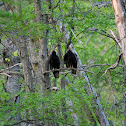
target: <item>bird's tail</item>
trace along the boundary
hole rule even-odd
[[[59,71],[54,71],[53,73],[55,78],[59,78]]]

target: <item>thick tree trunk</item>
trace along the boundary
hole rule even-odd
[[[10,102],[15,102],[15,104],[20,104],[20,98],[19,94],[18,96],[16,96],[18,92],[19,92],[21,88],[21,84],[19,84],[19,80],[21,79],[18,75],[14,74],[16,75],[11,74],[11,75],[12,76],[7,78],[6,91],[12,94],[13,96],[13,100],[12,98]],[[7,67],[13,66],[15,64],[20,63],[20,59],[19,56],[14,57],[9,54],[14,54],[14,53],[17,49],[15,45],[12,43],[13,44],[8,44],[12,41],[9,39],[5,39],[4,44],[5,47],[4,48],[6,47],[7,48],[3,50],[6,52],[6,58],[9,58],[10,60],[11,61],[7,63]],[[20,72],[20,68],[18,65],[8,70],[9,71]],[[21,118],[20,117],[20,111],[19,111],[14,118],[17,122],[19,122]],[[15,126],[20,126],[20,124],[19,124]],[[19,110],[20,110],[20,108],[16,108]]]
[[[17,39],[14,41],[20,53],[21,60],[22,62],[24,75],[26,87],[28,86],[28,89],[31,91],[35,90],[34,89],[33,81],[32,72],[32,68],[29,60],[29,56],[27,47],[26,42],[27,44],[26,39],[27,38],[21,37],[18,39]]]
[[[114,9],[115,18],[119,34],[120,38],[121,47],[123,54],[125,65],[126,65],[126,13],[125,4],[123,0],[110,0],[112,1],[113,11]],[[125,119],[126,117],[126,95],[125,93],[124,100],[124,113]],[[124,75],[123,73],[124,77],[124,86],[126,90],[126,66],[124,68]],[[126,126],[126,119],[124,121],[124,126]]]
[[[120,40],[122,48],[123,55],[125,64],[126,64],[126,14],[124,5],[123,1],[119,0],[112,0],[113,9],[115,14],[115,18],[119,34],[120,38]]]
[[[34,88],[33,77],[32,70],[33,72],[32,68],[29,58],[29,56],[27,46],[27,39],[24,37],[18,37],[17,39],[13,38],[14,42],[15,42],[16,46],[17,47],[19,51],[22,64],[23,68],[24,77],[25,81],[25,88],[27,92],[32,91],[30,92],[34,92]],[[29,112],[30,114],[30,111],[26,111],[26,120],[30,119]],[[30,125],[28,124],[30,123],[25,123],[26,126]]]
[[[49,70],[48,59],[47,42],[48,30],[43,29],[43,34],[45,35],[42,39],[38,38],[34,39],[29,39],[28,44],[29,42],[28,46],[29,50],[30,60],[33,70],[34,82],[36,86],[39,85],[40,85],[41,89],[42,92],[46,91],[47,88],[50,87],[50,82],[49,73],[43,74],[43,72]],[[34,0],[34,5],[36,17],[36,21],[40,23],[44,23],[44,24],[48,25],[48,17],[47,15],[43,16],[41,14],[42,10],[41,9],[41,0]],[[38,47],[38,51],[37,52],[35,51]],[[39,44],[39,48],[38,46]]]
[[[34,7],[34,8],[36,16],[36,21],[40,21],[41,15],[40,16],[41,10],[41,0],[34,0],[34,4],[35,2]]]

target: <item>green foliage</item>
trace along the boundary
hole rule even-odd
[[[4,0],[5,3],[9,2],[9,4],[14,8],[16,3],[19,7],[21,3],[21,12],[15,11],[10,13],[4,10],[0,11],[0,33],[5,37],[10,37],[12,32],[16,32],[15,39],[19,36],[25,36],[35,40],[36,42],[37,38],[42,39],[45,35],[45,30],[49,29],[48,40],[48,50],[50,51],[53,49],[52,44],[56,46],[58,42],[62,44],[62,53],[65,54],[65,45],[64,40],[65,32],[61,33],[59,29],[61,21],[66,25],[66,30],[69,31],[69,36],[71,31],[71,27],[74,26],[73,33],[74,31],[75,37],[72,33],[72,42],[83,64],[88,66],[84,68],[89,72],[85,73],[89,76],[90,81],[98,95],[104,111],[109,120],[116,123],[116,125],[121,125],[123,120],[125,119],[123,114],[123,96],[125,92],[123,76],[124,67],[119,67],[107,73],[108,77],[104,74],[105,70],[110,66],[105,65],[96,67],[90,67],[90,65],[105,64],[109,64],[111,65],[115,63],[117,58],[120,51],[116,44],[114,40],[110,38],[105,36],[105,32],[111,35],[110,30],[116,31],[115,19],[111,5],[104,6],[100,7],[96,6],[91,7],[91,5],[102,1],[103,0],[77,1],[76,2],[74,10],[74,14],[72,13],[74,2],[73,4],[73,0],[63,0],[63,2],[59,4],[59,6],[53,9],[53,14],[51,10],[47,9],[49,4],[45,2],[47,1],[41,3],[42,10],[42,14],[51,15],[56,22],[56,26],[53,26],[49,21],[46,25],[43,21],[37,23],[35,19],[36,17],[34,10],[34,4],[32,1],[22,0],[21,2],[15,3],[11,0]],[[74,107],[72,112],[70,111],[71,107],[66,103],[64,107],[66,109],[67,121],[67,125],[74,125],[72,120],[71,114],[76,113],[79,120],[79,125],[83,125],[88,126],[93,125],[89,118],[91,118],[87,112],[92,112],[93,117],[97,123],[99,125],[94,109],[96,106],[92,106],[93,96],[87,95],[86,88],[86,83],[84,78],[81,79],[71,75],[71,73],[66,75],[71,83],[64,90],[60,89],[60,91],[54,92],[53,91],[49,92],[44,96],[39,91],[40,86],[36,87],[36,93],[27,92],[23,92],[23,88],[19,93],[21,98],[20,105],[10,102],[11,97],[12,98],[11,94],[4,91],[3,83],[6,84],[5,78],[2,76],[0,80],[0,125],[10,125],[14,124],[16,120],[12,119],[19,111],[23,120],[26,116],[26,111],[30,111],[30,118],[28,119],[34,118],[43,123],[50,121],[54,123],[58,123],[61,126],[66,123],[64,119],[64,114],[62,113],[63,105],[62,106],[63,101],[65,102],[72,101]],[[60,75],[60,77],[57,81],[57,86],[60,88],[59,80],[64,78],[64,75]],[[36,44],[35,52],[39,52],[39,46],[40,45]],[[52,4],[54,8],[59,0],[55,0]],[[54,77],[51,73],[51,83],[52,85]],[[18,55],[16,50],[13,55],[16,56]],[[10,61],[10,59],[6,57],[5,61]],[[119,65],[123,65],[123,61],[121,61]],[[76,39],[78,37],[79,41]],[[22,80],[19,82],[22,83]]]
[[[94,106],[91,105],[93,97],[94,96],[88,96],[86,92],[85,90],[84,92],[84,87],[86,86],[83,80],[76,80],[76,82],[67,86],[66,89],[57,91],[58,92],[52,91],[50,92],[46,91],[46,95],[44,96],[40,93],[42,92],[36,91],[35,93],[29,92],[24,92],[23,88],[22,91],[17,95],[20,95],[21,99],[20,101],[20,105],[15,103],[16,102],[11,102],[5,103],[5,99],[6,101],[10,101],[11,97],[7,92],[6,94],[3,90],[3,87],[1,87],[0,94],[1,100],[0,104],[1,108],[0,114],[2,118],[1,119],[0,125],[14,125],[16,120],[10,118],[15,117],[15,116],[19,111],[21,115],[21,118],[25,120],[26,112],[27,111],[29,111],[30,116],[29,121],[31,117],[32,118],[37,118],[38,121],[41,121],[41,124],[49,121],[53,123],[59,123],[59,125],[62,125],[66,123],[64,117],[62,110],[65,108],[67,110],[65,114],[67,115],[67,125],[74,125],[73,122],[71,115],[76,113],[80,118],[79,117],[80,124],[81,125],[85,124],[85,126],[92,125],[92,122],[90,122],[87,115],[86,116],[87,111],[83,109],[83,107],[87,108],[93,114],[95,111],[93,109]],[[62,106],[62,103],[65,103],[63,102],[68,103],[64,105],[66,106]],[[72,100],[72,106],[69,105]],[[4,116],[1,115],[5,114],[4,115]]]

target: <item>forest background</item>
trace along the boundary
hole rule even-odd
[[[51,126],[72,126],[76,125],[83,126],[99,126],[110,125],[119,126],[126,125],[126,97],[125,93],[126,83],[125,57],[124,52],[120,44],[122,41],[120,33],[117,28],[118,24],[115,20],[116,16],[113,10],[115,1],[105,0],[29,0],[0,0],[0,64],[0,126],[42,126],[46,125]],[[76,54],[78,62],[77,74],[75,75],[71,74],[71,69],[66,68],[63,61],[63,57],[68,47]],[[52,73],[54,71],[49,69],[49,65],[48,61],[52,50],[55,50],[60,59],[60,75],[58,79],[55,79]],[[117,0],[124,9],[122,10],[125,11],[125,1]]]

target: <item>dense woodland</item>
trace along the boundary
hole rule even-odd
[[[126,4],[125,0],[0,0],[0,126],[126,126],[126,66],[125,68],[126,60]],[[70,65],[66,64],[66,59],[64,62],[64,56],[67,52],[69,48],[76,58],[73,62],[77,59],[77,68]],[[56,65],[55,69],[52,68],[50,58],[54,50],[59,58],[60,66]],[[54,76],[54,70],[59,74],[58,76]]]

